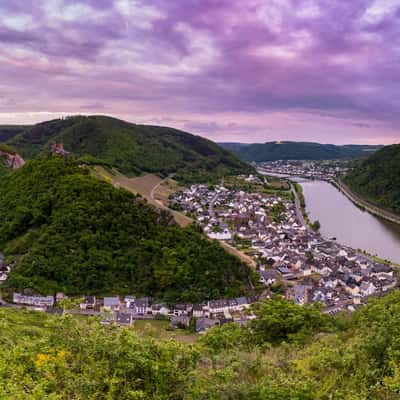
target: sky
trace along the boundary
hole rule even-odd
[[[108,114],[133,122],[172,126],[219,141],[246,142],[261,142],[277,140],[296,140],[338,143],[388,144],[400,142],[400,0],[0,0],[0,124],[32,123],[73,114]]]

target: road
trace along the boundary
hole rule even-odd
[[[157,201],[159,204],[160,202],[155,199],[154,194],[155,192],[160,186],[162,184],[168,179],[172,177],[174,175],[169,175],[169,176],[165,178],[156,184],[152,189],[150,193],[150,199],[153,201]]]
[[[365,199],[361,196],[354,192],[339,178],[338,179],[328,181],[336,187],[354,203],[359,206],[364,208],[367,211],[372,214],[396,224],[400,224],[400,216],[371,203]]]
[[[214,197],[211,200],[209,206],[209,215],[211,218],[215,218],[214,205],[216,201],[218,198],[218,193],[216,193]]]
[[[298,195],[292,183],[290,183],[292,193],[293,193],[295,201],[295,206],[297,218],[300,224],[306,228],[308,232],[312,232],[311,228],[310,227],[307,222],[306,222],[302,213],[300,202]]]

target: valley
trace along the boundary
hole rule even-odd
[[[96,333],[98,339],[115,335],[113,349],[121,334],[141,345],[152,343],[160,352],[170,342],[186,356],[192,347],[205,361],[211,351],[232,371],[231,357],[253,357],[264,347],[261,364],[264,368],[286,349],[293,363],[300,358],[306,362],[320,352],[312,347],[329,348],[331,339],[345,351],[352,351],[351,337],[363,338],[358,321],[376,307],[387,307],[387,301],[397,303],[397,271],[394,264],[362,253],[339,235],[334,240],[323,215],[316,213],[315,204],[329,207],[335,196],[320,200],[324,190],[316,189],[316,204],[310,197],[309,184],[327,183],[317,179],[332,179],[348,171],[346,162],[325,162],[306,171],[297,165],[281,161],[262,165],[256,174],[229,175],[203,183],[182,183],[173,172],[166,176],[147,173],[132,177],[109,165],[93,163],[66,150],[60,141],[57,146],[17,169],[8,171],[0,186],[0,238],[5,255],[0,257],[0,278],[3,282],[0,316],[9,321],[23,320],[46,340],[49,325],[67,332],[78,327],[83,332]],[[33,350],[36,368],[63,360],[63,351],[38,353]],[[301,176],[302,191],[295,184],[273,176],[275,172]],[[304,376],[315,390],[325,381],[307,371]],[[285,370],[285,379],[295,379],[300,372],[295,366]],[[186,391],[197,391],[200,381],[191,386],[184,378],[182,384]],[[295,381],[290,381],[290,391],[306,393]],[[46,311],[39,319],[46,322],[46,328],[35,317],[37,310]],[[70,352],[75,352],[57,336],[57,341]],[[175,361],[163,356],[166,367]],[[240,390],[247,391],[250,382],[244,382]],[[357,387],[358,382],[348,382],[346,387]],[[157,357],[149,359],[150,364],[159,362]],[[292,395],[288,392],[282,392],[285,400]],[[274,364],[274,374],[281,370]],[[125,363],[121,353],[117,360]],[[75,337],[75,348],[81,342]],[[350,339],[342,338],[343,331]],[[270,376],[270,383],[278,378]],[[72,391],[81,391],[77,385]],[[346,327],[341,326],[347,317]],[[214,388],[208,385],[207,393]]]
[[[351,190],[346,183],[347,179],[346,174],[352,174],[347,161],[325,161],[321,162],[311,161],[274,161],[276,162],[261,163],[258,168],[261,172],[300,182],[303,188],[308,212],[311,218],[321,221],[321,230],[327,237],[334,237],[341,241],[374,257],[390,261],[399,264],[400,260],[399,248],[400,244],[400,216],[368,200]]]

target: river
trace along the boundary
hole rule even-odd
[[[361,249],[365,250],[369,253],[395,262],[400,264],[400,226],[386,221],[374,216],[367,212],[361,210],[356,206],[344,195],[332,185],[323,181],[301,181],[305,198],[307,212],[311,220],[319,220],[321,224],[320,232],[324,236],[335,236],[338,242],[352,247],[356,249]]]
[[[306,204],[306,209],[311,221],[319,220],[321,225],[320,232],[325,237],[335,237],[339,243],[350,246],[355,249],[361,249],[366,251],[371,254],[400,264],[400,225],[386,221],[358,208],[348,198],[332,185],[324,181],[318,181],[306,180],[302,178],[274,173],[265,173],[268,175],[287,178],[299,182],[302,186]]]

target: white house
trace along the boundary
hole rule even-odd
[[[54,304],[54,297],[52,296],[29,296],[14,292],[13,295],[13,302],[17,304],[22,304],[34,306],[39,307],[52,307]]]

